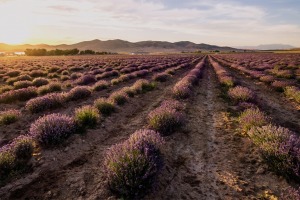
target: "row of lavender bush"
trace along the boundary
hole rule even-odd
[[[141,198],[150,191],[157,182],[157,178],[163,166],[163,157],[161,151],[161,147],[163,143],[163,140],[160,135],[161,134],[165,136],[171,134],[184,124],[184,114],[183,112],[184,108],[183,104],[176,100],[166,100],[161,103],[161,105],[149,113],[148,118],[148,125],[151,130],[140,130],[131,135],[129,139],[110,148],[105,159],[105,172],[109,189],[119,197],[127,199],[137,199]],[[189,73],[190,76],[194,74],[197,78],[200,73],[194,70],[193,73]],[[128,95],[131,95],[130,89],[124,88]],[[198,64],[196,68],[199,71],[202,67],[202,63],[200,68]],[[140,85],[139,88],[143,88]]]
[[[300,182],[300,153],[299,149],[300,145],[300,139],[297,135],[286,128],[285,128],[271,124],[271,119],[254,104],[255,96],[252,90],[245,87],[239,86],[228,89],[228,96],[233,100],[232,102],[244,110],[240,115],[238,121],[240,125],[242,132],[246,134],[259,149],[262,157],[268,165],[270,169],[279,174],[284,176],[289,179],[294,179]],[[295,198],[300,192],[294,192]]]

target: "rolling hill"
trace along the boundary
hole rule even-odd
[[[28,44],[18,45],[11,45],[0,43],[0,51],[23,51],[26,49],[41,48],[49,50],[58,49],[72,49],[76,48],[80,50],[86,50],[88,49],[96,51],[104,51],[115,52],[119,53],[124,52],[130,53],[131,52],[151,52],[149,53],[158,52],[171,52],[194,51],[200,50],[203,51],[209,51],[213,50],[226,51],[237,51],[239,50],[234,48],[228,47],[222,47],[214,45],[204,44],[205,43],[198,44],[188,41],[182,41],[173,43],[164,41],[150,41],[132,42],[121,40],[120,39],[103,41],[96,39],[97,40],[85,41],[73,44],[49,45],[45,44],[33,45]]]

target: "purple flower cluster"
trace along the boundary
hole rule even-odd
[[[37,96],[37,88],[33,87],[27,87],[29,88],[25,88],[14,90],[8,91],[0,95],[0,103],[11,103],[15,101],[25,101]]]
[[[239,122],[243,130],[246,131],[250,130],[253,127],[258,127],[263,126],[268,124],[269,120],[265,114],[263,112],[256,108],[251,108],[247,109],[241,114],[239,118]]]
[[[235,83],[235,82],[232,76],[217,62],[211,59],[210,58],[210,63],[211,63],[216,73],[221,84],[227,87],[233,87]]]
[[[21,114],[21,112],[17,110],[11,109],[12,110],[0,111],[0,125],[7,125],[13,123],[19,119]]]
[[[94,75],[86,74],[88,75],[84,75],[79,78],[76,82],[78,85],[86,85],[96,82],[96,79]]]
[[[287,97],[292,99],[296,101],[298,103],[300,103],[300,89],[295,86],[287,86],[289,87],[285,87],[284,92]]]
[[[131,87],[131,88],[135,93],[139,94],[140,93],[144,93],[152,90],[157,86],[153,83],[152,83],[145,79],[140,79],[136,81]]]
[[[171,75],[165,72],[161,72],[163,73],[158,73],[152,76],[154,77],[152,79],[155,81],[164,82],[168,80],[168,78],[172,77],[170,76]]]
[[[204,66],[204,60],[203,60],[197,64],[194,69],[189,72],[185,77],[175,84],[175,85],[172,90],[173,95],[177,98],[186,98],[190,96],[192,92],[192,87],[197,81],[201,74],[203,66]]]
[[[11,172],[19,170],[31,159],[34,147],[34,142],[32,138],[28,136],[23,136],[23,135],[14,139],[11,143],[6,145],[1,148],[0,149],[0,180],[3,180],[8,177],[11,173]]]
[[[105,172],[110,190],[118,196],[122,198],[131,199],[142,198],[153,186],[156,182],[159,173],[163,166],[163,157],[160,149],[164,142],[163,140],[157,132],[150,130],[139,130],[130,136],[130,138],[122,143],[116,144],[109,149],[105,158]]]
[[[114,92],[109,96],[109,100],[113,103],[118,105],[122,105],[126,103],[127,102],[129,98],[127,94],[123,91],[122,90]]]
[[[245,101],[243,102],[249,101],[254,99],[254,95],[253,91],[245,87],[239,86],[235,86],[237,87],[231,88],[228,90],[228,94],[230,98],[237,102],[241,102]]]
[[[45,85],[38,88],[38,93],[39,95],[43,95],[49,93],[62,91],[62,88],[60,83],[56,82],[51,82],[47,85]]]
[[[34,85],[31,83],[33,82],[26,80],[22,81],[20,81],[14,82],[13,86],[14,84],[14,89],[18,89],[27,88]]]
[[[93,87],[93,90],[96,91],[100,91],[109,87],[109,85],[110,85],[108,81],[103,80],[99,80],[101,81],[96,82]]]
[[[287,177],[297,179],[295,180],[300,180],[300,138],[294,133],[285,128],[271,125],[266,126],[253,128],[247,133],[252,140],[260,149],[262,156],[270,167],[274,171]]]
[[[67,101],[75,101],[81,99],[87,98],[87,97],[91,96],[91,92],[92,93],[89,87],[85,86],[77,86],[73,88],[67,93],[65,95]]]
[[[34,113],[42,112],[43,111],[57,108],[62,106],[64,101],[65,101],[65,97],[63,94],[57,93],[51,93],[53,94],[48,94],[43,96],[34,98],[30,100],[26,103],[25,108],[31,112]]]
[[[167,104],[165,101],[161,106],[155,109],[149,113],[148,117],[148,121],[150,128],[155,130],[159,132],[164,135],[166,135],[170,134],[177,129],[182,126],[185,122],[183,113],[177,110],[180,108],[180,107],[177,102],[174,102],[176,104]],[[168,102],[171,103],[173,103],[172,102]]]
[[[48,79],[39,77],[40,78],[35,78],[32,82],[33,85],[37,87],[44,86],[42,85],[46,85],[50,82],[49,81]]]
[[[285,188],[281,194],[280,197],[280,199],[285,200],[299,200],[300,198],[300,188],[297,189],[290,187],[286,188]]]
[[[98,109],[92,106],[84,106],[80,108],[77,108],[75,111],[75,121],[79,127],[87,127],[91,128],[95,126],[98,122],[100,119],[100,115]]]
[[[30,134],[33,138],[37,139],[38,142],[45,146],[49,146],[61,143],[61,142],[74,132],[76,127],[74,119],[65,115],[59,114],[51,114],[39,118],[35,122],[31,124],[30,129]]]

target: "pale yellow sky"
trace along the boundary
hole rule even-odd
[[[219,0],[204,1],[198,0],[175,1],[167,0],[112,0],[108,1],[96,0],[0,0],[0,22],[1,26],[0,37],[0,43],[18,44],[23,43],[37,44],[41,43],[56,44],[66,43],[70,44],[86,40],[98,39],[102,40],[115,39],[122,39],[135,42],[145,40],[182,41],[187,40],[198,43],[204,43],[228,46],[251,45],[278,43],[300,46],[300,25],[294,17],[298,17],[297,7],[287,5],[283,8],[279,0],[276,5],[272,1],[268,0],[273,5],[278,6],[271,9],[265,3],[252,3],[257,1]]]

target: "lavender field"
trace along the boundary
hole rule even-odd
[[[178,55],[134,56],[114,55],[104,56],[38,57],[0,57],[0,193],[1,199],[202,199],[299,199],[300,169],[299,135],[300,121],[300,54],[176,54]]]

